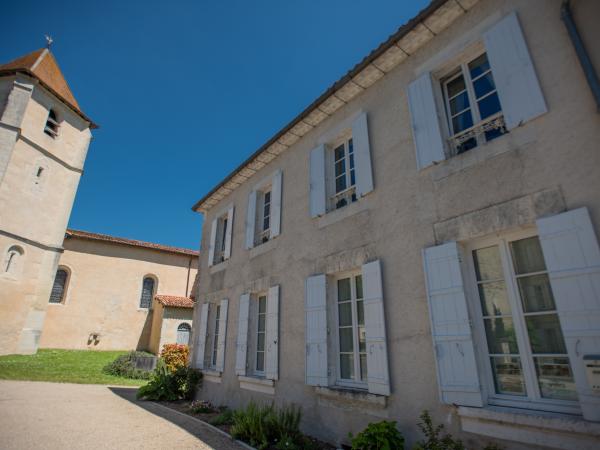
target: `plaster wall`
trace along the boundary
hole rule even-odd
[[[420,411],[428,409],[436,422],[445,424],[452,433],[463,439],[470,449],[492,441],[511,449],[534,448],[531,443],[523,444],[499,438],[485,438],[461,430],[455,408],[440,404],[421,256],[422,249],[448,239],[466,240],[479,236],[533,225],[536,217],[587,205],[600,237],[600,151],[600,118],[560,16],[560,1],[483,0],[367,90],[349,102],[207,212],[202,233],[203,248],[208,248],[211,221],[230,204],[235,205],[231,259],[209,269],[206,254],[201,257],[198,302],[230,298],[224,372],[217,383],[206,381],[197,396],[236,408],[252,400],[282,404],[296,403],[304,408],[304,429],[329,441],[344,442],[349,432],[357,433],[373,420],[395,419],[410,444],[421,437],[416,427]],[[481,35],[481,30],[516,9],[548,108],[547,113],[504,136],[478,148],[420,171],[417,169],[406,90],[409,83],[435,61],[446,62],[465,45]],[[391,392],[386,405],[319,395],[317,389],[305,385],[305,348],[304,297],[306,277],[319,273],[330,273],[360,267],[365,261],[381,259]],[[361,110],[367,113],[375,190],[356,203],[317,219],[309,217],[309,151],[319,144],[319,139]],[[240,294],[254,290],[256,286],[280,285],[279,374],[273,396],[242,389],[234,371]],[[281,235],[261,249],[244,250],[245,220],[249,191],[259,181],[278,169],[283,171]],[[585,31],[591,46],[600,42],[600,29],[592,26]],[[589,0],[575,5],[592,13],[597,7]],[[479,219],[476,212],[485,209],[488,220]],[[511,432],[515,437],[525,429],[515,425]],[[194,319],[199,319],[200,308],[196,306]]]
[[[143,279],[149,275],[156,279],[155,294],[164,294],[184,296],[191,288],[197,267],[197,257],[99,241],[86,240],[74,237],[64,240],[65,251],[60,260],[60,267],[66,267],[70,273],[66,296],[62,304],[48,304],[48,311],[40,343],[41,348],[65,348],[76,349],[91,348],[101,350],[124,349],[136,349],[145,350],[149,349],[152,324],[152,310],[139,307]],[[91,333],[99,333],[99,340],[89,339]],[[188,265],[192,259],[188,288]]]

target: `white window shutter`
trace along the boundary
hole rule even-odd
[[[275,174],[272,181],[271,196],[270,238],[280,235],[281,223],[282,192],[282,173],[279,169]]]
[[[305,328],[306,350],[306,384],[316,386],[328,386],[328,378],[327,341],[327,314],[326,291],[326,276],[322,274],[310,277],[306,280],[305,293]]]
[[[250,249],[254,247],[255,235],[256,214],[257,198],[257,190],[252,190],[249,195],[248,201],[247,212],[245,227],[246,234],[245,235],[245,248]]]
[[[369,138],[367,117],[366,113],[361,113],[354,121],[352,125],[352,137],[356,170],[356,192],[358,197],[362,197],[373,190],[373,181],[371,157]]]
[[[370,393],[390,396],[390,387],[384,311],[380,260],[362,265],[362,273],[365,331],[367,355],[367,375],[368,389]]]
[[[226,235],[225,240],[224,259],[229,259],[231,255],[232,229],[233,231],[234,208],[233,206],[229,208],[227,218],[227,228],[225,231]]]
[[[539,116],[547,112],[547,108],[524,37],[516,13],[513,12],[498,22],[484,34],[484,41],[507,128],[512,129],[527,121]]]
[[[267,302],[266,329],[265,344],[266,342],[265,355],[266,362],[265,369],[265,379],[278,380],[278,353],[279,331],[279,286],[277,285],[269,288]]]
[[[218,220],[216,219],[215,219],[212,221],[211,230],[209,248],[208,265],[209,267],[213,265],[214,263],[214,255],[216,243],[216,237]]]
[[[198,331],[196,355],[196,368],[203,369],[204,367],[205,350],[207,333],[207,325],[208,315],[209,303],[204,303],[201,305],[200,316],[200,321]]]
[[[236,375],[245,375],[246,373],[247,350],[248,332],[249,304],[250,298],[250,294],[243,294],[240,298],[238,322],[238,330],[236,350]]]
[[[415,145],[417,165],[418,169],[422,169],[434,163],[445,159],[444,146],[440,124],[440,120],[437,110],[431,77],[431,73],[425,73],[408,85],[408,98],[411,117],[411,123]]]
[[[226,340],[227,325],[228,307],[228,299],[222,299],[220,303],[219,327],[218,330],[219,330],[217,348],[217,356],[216,360],[215,369],[220,372],[223,372],[224,368],[224,363]]]
[[[325,214],[326,210],[325,165],[325,145],[320,145],[312,150],[310,154],[310,211],[311,217],[316,217]]]
[[[483,402],[474,351],[474,346],[460,265],[459,249],[456,242],[450,242],[445,244],[424,249],[423,254],[425,276],[432,334],[438,374],[438,381],[442,403],[481,407]]]
[[[600,421],[600,396],[593,393],[587,381],[584,357],[587,354],[600,354],[600,250],[597,239],[587,208],[584,207],[549,217],[537,220],[539,236],[563,333],[565,340],[584,418],[591,421]]]

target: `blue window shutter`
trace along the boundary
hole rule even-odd
[[[354,156],[356,164],[356,192],[358,197],[362,197],[373,190],[373,183],[372,166],[367,117],[366,113],[361,113],[354,121],[352,125],[352,137],[354,152]]]
[[[306,350],[306,384],[317,386],[328,386],[327,336],[327,315],[326,292],[326,276],[322,274],[310,277],[306,280],[305,293],[305,328]]]
[[[326,199],[325,176],[325,145],[320,145],[312,150],[310,154],[310,196],[310,211],[311,217],[316,217],[325,214],[326,210]]]

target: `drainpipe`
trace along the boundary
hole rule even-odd
[[[567,29],[568,33],[577,55],[597,105],[597,112],[600,112],[600,85],[597,74],[592,64],[578,31],[571,12],[569,0],[565,0],[562,5],[561,10],[561,19],[564,23]]]
[[[190,276],[192,261],[192,257],[191,255],[188,263],[188,267],[186,285],[186,295],[184,296],[188,297],[189,289],[189,284]]]

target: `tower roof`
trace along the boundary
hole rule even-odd
[[[82,112],[59,67],[56,60],[48,48],[42,48],[0,66],[0,76],[20,72],[34,77],[65,104],[82,118],[90,123],[90,128],[97,128],[96,124]]]

